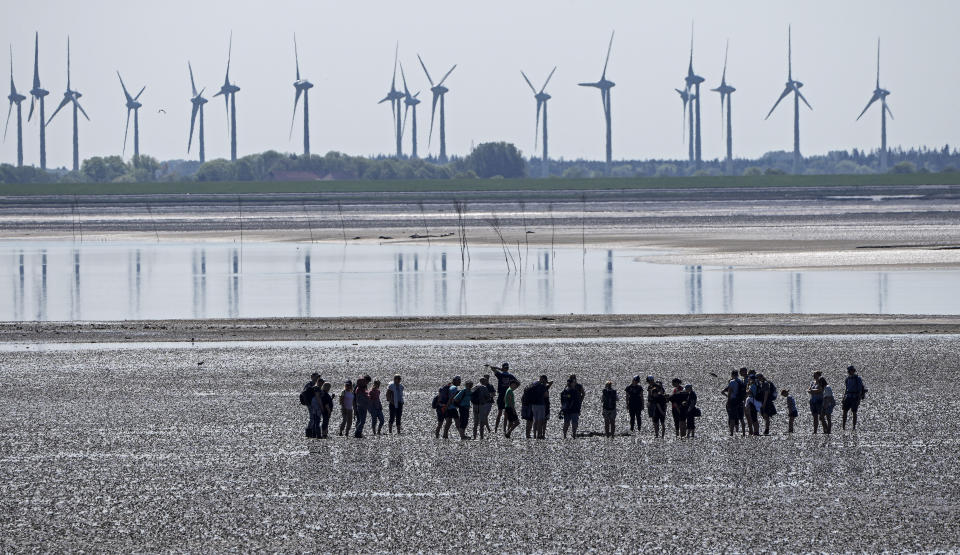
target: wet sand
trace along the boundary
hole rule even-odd
[[[953,551],[960,548],[957,468],[960,413],[956,375],[957,336],[875,335],[839,337],[679,337],[613,341],[418,343],[373,342],[146,345],[135,348],[89,346],[75,350],[32,345],[3,353],[0,397],[0,551],[315,551],[330,552],[419,551],[706,552],[729,551]],[[694,382],[703,414],[694,440],[653,439],[649,419],[638,436],[563,441],[553,413],[545,441],[498,437],[484,441],[434,440],[430,399],[438,386],[453,373],[476,379],[484,362],[509,361],[524,382],[544,372],[557,379],[575,371],[588,390],[580,429],[601,430],[598,389],[609,378],[621,389],[635,373]],[[304,439],[306,412],[295,397],[311,370],[335,382],[367,373],[383,376],[401,371],[406,382],[405,435],[349,439],[336,436],[337,413],[331,440]],[[764,371],[777,385],[795,391],[801,413],[794,436],[785,435],[782,399],[771,437],[727,438],[718,374],[744,364]],[[812,436],[803,393],[810,371],[821,368],[840,394],[843,367],[857,363],[869,388],[858,431]],[[627,426],[625,410],[619,411],[619,430]]]

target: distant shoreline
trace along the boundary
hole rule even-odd
[[[795,335],[960,334],[960,316],[860,315],[854,314],[832,315],[747,314],[729,315],[704,314],[700,315],[585,315],[355,318],[281,318],[202,320],[157,320],[102,322],[0,322],[0,343],[79,343],[267,341],[462,340],[481,341],[527,339],[574,339],[746,335],[754,336]]]

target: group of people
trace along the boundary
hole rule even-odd
[[[760,435],[760,419],[764,424],[763,435],[769,435],[771,420],[778,412],[774,402],[778,396],[777,387],[761,373],[743,368],[731,372],[731,379],[721,393],[727,397],[726,405],[729,433],[731,437],[738,430],[743,434]],[[815,371],[808,390],[810,411],[813,418],[813,434],[822,428],[823,433],[830,434],[833,426],[832,415],[837,403],[832,388],[821,371]],[[852,413],[852,429],[856,430],[859,405],[868,391],[853,365],[847,368],[844,393],[841,404],[842,412],[841,429],[846,429],[848,413]],[[785,401],[788,415],[787,433],[794,433],[794,421],[799,415],[795,399],[786,388],[778,392]]]
[[[370,420],[370,433],[380,435],[385,422],[381,392],[381,381],[372,379],[369,375],[364,375],[355,381],[347,380],[340,394],[338,403],[341,411],[341,420],[338,432],[339,436],[349,436],[352,428],[354,437],[362,439],[368,416]],[[305,432],[307,437],[323,439],[328,437],[329,420],[333,412],[335,395],[330,394],[332,383],[324,381],[318,373],[313,373],[300,394],[300,403],[308,407],[309,421]],[[388,432],[392,434],[395,426],[397,434],[402,434],[402,419],[404,400],[404,386],[400,375],[395,375],[384,396],[389,409]]]
[[[437,419],[434,436],[448,438],[452,427],[461,440],[483,438],[495,432],[509,438],[523,420],[526,438],[544,439],[551,412],[551,389],[554,382],[545,375],[521,389],[521,383],[505,361],[499,366],[485,365],[494,375],[482,374],[477,383],[455,376],[439,388],[431,403]],[[629,418],[630,433],[641,430],[645,410],[652,423],[655,437],[665,438],[668,407],[674,424],[674,435],[679,438],[695,438],[697,418],[702,415],[693,386],[678,378],[671,379],[670,390],[652,376],[635,376],[622,393]],[[794,398],[787,389],[778,390],[770,379],[755,371],[743,368],[731,372],[730,382],[719,392],[726,397],[729,434],[769,435],[772,417],[779,413],[774,401],[779,397],[785,401],[788,416],[787,433],[793,433],[798,412]],[[339,396],[341,419],[338,434],[362,438],[369,417],[371,434],[380,435],[385,422],[380,381],[366,375],[354,381],[348,380]],[[335,396],[330,393],[331,384],[314,373],[300,395],[300,403],[308,407],[310,419],[306,431],[307,437],[326,438]],[[816,371],[808,390],[814,433],[821,429],[828,435],[832,430],[832,414],[836,404],[832,389],[820,371]],[[586,392],[573,373],[559,395],[563,438],[583,436],[578,429]],[[855,368],[849,366],[842,402],[842,428],[846,429],[847,415],[852,412],[852,427],[856,430],[858,406],[868,391]],[[404,393],[401,376],[396,374],[383,395],[389,410],[388,433],[401,433]],[[608,380],[598,396],[604,425],[603,436],[616,436],[618,406],[622,396]],[[489,424],[495,403],[497,409],[494,425]]]

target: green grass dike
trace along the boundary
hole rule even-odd
[[[605,178],[574,179],[558,178],[481,179],[296,181],[195,182],[149,183],[104,183],[0,184],[0,196],[192,194],[337,193],[444,192],[523,191],[624,190],[825,187],[919,186],[960,185],[960,172],[939,173],[841,175],[785,175]]]

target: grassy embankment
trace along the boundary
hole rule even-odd
[[[278,182],[269,181],[251,182],[193,182],[157,183],[21,184],[0,184],[0,196],[50,195],[179,194],[311,193],[325,192],[354,193],[403,192],[517,191],[657,189],[791,187],[859,187],[882,186],[960,185],[960,172],[955,173],[838,175],[800,175],[696,177],[560,179],[469,179],[435,180],[330,181]]]

